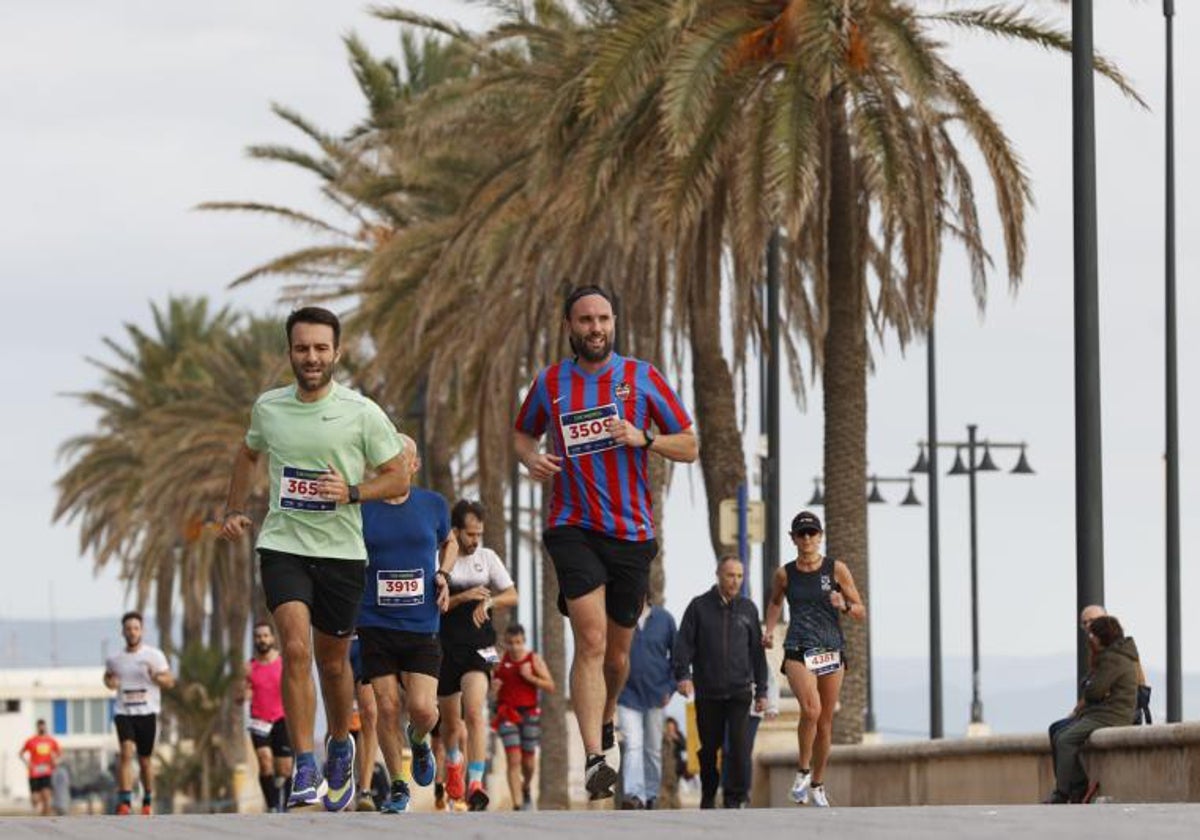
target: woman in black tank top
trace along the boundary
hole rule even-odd
[[[774,631],[780,619],[785,598],[788,604],[790,620],[785,638],[783,672],[800,704],[801,716],[798,726],[799,764],[790,795],[795,803],[829,806],[822,781],[832,742],[832,722],[844,674],[844,640],[840,622],[844,615],[863,621],[866,611],[847,565],[821,554],[823,531],[820,518],[804,510],[793,519],[790,535],[797,549],[797,558],[775,572],[767,608],[763,645],[769,648],[774,645]]]

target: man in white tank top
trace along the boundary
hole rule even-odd
[[[120,747],[117,814],[126,815],[132,812],[132,757],[137,750],[143,794],[141,814],[152,814],[153,768],[151,759],[156,738],[157,716],[161,709],[161,688],[172,688],[175,681],[163,651],[142,643],[143,620],[140,613],[131,610],[122,617],[122,633],[126,643],[125,649],[105,660],[104,685],[117,692],[114,708],[114,720]]]

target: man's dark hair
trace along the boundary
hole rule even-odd
[[[1107,615],[1094,619],[1089,626],[1089,632],[1096,637],[1102,647],[1108,647],[1124,637],[1124,632],[1118,620],[1114,617]]]
[[[507,637],[525,636],[525,628],[519,623],[514,622],[508,625],[505,631],[506,638]]]
[[[271,623],[266,619],[258,619],[254,624],[252,630],[256,630],[261,627],[265,627],[273,633],[274,633],[274,629]]]
[[[572,308],[577,301],[584,297],[595,295],[601,296],[612,305],[613,301],[611,295],[599,286],[595,285],[583,285],[572,290],[564,300],[563,311],[563,317],[569,320]]]
[[[36,726],[43,727],[47,725],[45,719],[41,718],[39,718],[36,722]]]
[[[301,323],[324,325],[331,327],[334,338],[334,349],[338,348],[340,344],[340,321],[334,313],[322,307],[307,306],[293,311],[288,317],[286,323],[286,332],[289,348],[291,344],[294,324]]]
[[[473,515],[482,522],[485,520],[485,509],[481,502],[465,499],[461,499],[456,502],[451,511],[451,525],[455,528],[462,528],[466,527],[466,519],[468,515]]]
[[[142,615],[139,611],[133,610],[125,613],[121,618],[121,627],[130,619],[137,619],[139,623],[144,625],[144,620]]]

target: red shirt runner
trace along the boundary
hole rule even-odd
[[[29,752],[29,779],[38,779],[52,776],[57,759],[61,752],[58,742],[52,737],[48,735],[36,735],[27,739],[20,753]]]

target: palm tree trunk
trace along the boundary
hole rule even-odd
[[[542,736],[539,772],[539,793],[538,806],[540,810],[568,810],[570,806],[568,783],[569,774],[568,731],[566,720],[568,683],[565,644],[565,622],[558,610],[557,602],[559,590],[556,576],[550,556],[542,549],[541,613],[542,655],[557,687],[556,692],[543,694],[541,699],[542,717]],[[547,503],[543,495],[543,506]]]
[[[839,90],[829,99],[829,164],[830,180],[826,254],[828,274],[828,326],[824,341],[824,364],[823,369],[825,509],[829,556],[847,563],[865,602],[868,598],[869,584],[866,565],[867,507],[865,488],[867,427],[867,355],[865,286],[862,282],[854,172],[843,95]],[[834,721],[835,743],[858,743],[863,733],[867,674],[867,623],[844,621],[849,668],[843,684],[840,710]]]
[[[720,236],[721,198],[716,198],[712,209],[706,211],[698,226],[691,269],[694,273],[689,287],[688,314],[690,327],[688,334],[692,357],[695,416],[704,420],[700,433],[700,461],[706,491],[711,542],[718,556],[737,547],[721,543],[719,533],[719,506],[723,499],[736,497],[738,488],[745,480],[745,466],[741,432],[738,427],[736,397],[732,373],[722,351],[721,296],[722,282],[720,266],[721,242]]]

